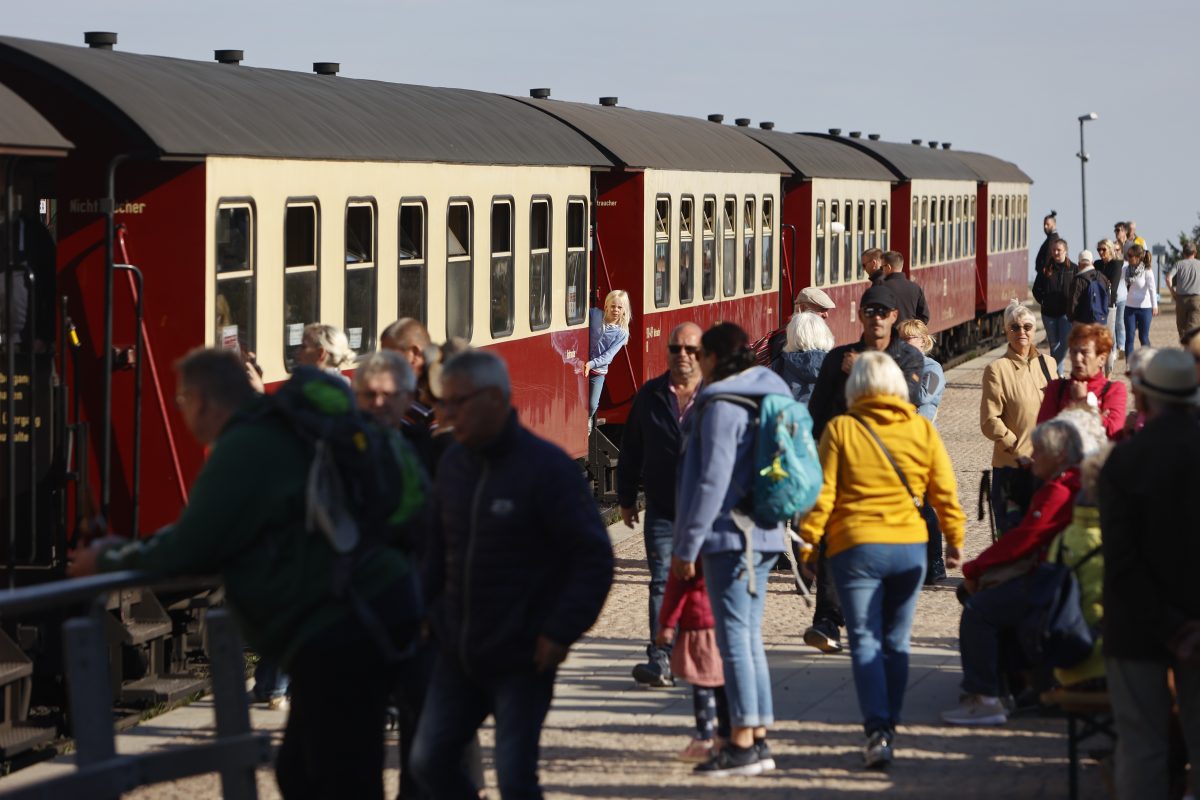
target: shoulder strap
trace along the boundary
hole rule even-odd
[[[1067,385],[1065,380],[1061,379],[1059,381],[1059,385],[1057,389],[1057,402],[1061,407],[1064,394],[1065,394]]]
[[[1106,381],[1106,382],[1099,395],[1098,394],[1098,399],[1102,400],[1108,392],[1113,384],[1113,381]]]
[[[856,414],[848,412],[848,415],[854,419],[867,430],[878,446],[898,477],[907,493],[910,495],[915,507],[920,508],[922,504],[916,495],[912,490],[904,474],[901,470],[888,449],[870,425],[860,416]]]
[[[1038,363],[1045,378],[1048,384],[1052,379],[1048,368],[1046,365],[1045,360],[1042,354],[1039,354],[1037,358]]]

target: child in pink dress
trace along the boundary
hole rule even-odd
[[[730,736],[730,726],[722,663],[715,636],[715,623],[699,562],[697,562],[697,574],[691,581],[683,581],[671,573],[666,586],[659,618],[660,626],[656,644],[661,647],[671,646],[670,665],[674,676],[685,680],[692,685],[697,735],[679,755],[680,760],[695,763],[706,761]]]

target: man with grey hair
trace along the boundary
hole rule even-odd
[[[1167,286],[1175,303],[1177,331],[1181,339],[1186,332],[1200,325],[1200,260],[1196,259],[1197,247],[1193,241],[1184,242],[1181,249],[1182,258],[1178,260],[1167,274],[1165,280]]]
[[[382,424],[403,431],[410,426],[406,425],[405,414],[414,397],[416,389],[416,377],[407,360],[398,353],[384,349],[368,357],[355,371],[353,385],[359,408],[371,415]]]
[[[668,340],[667,371],[644,384],[635,395],[622,436],[616,477],[618,501],[622,520],[631,529],[638,520],[637,497],[639,483],[644,490],[646,502],[643,535],[650,576],[648,661],[633,667],[633,676],[639,684],[651,687],[671,686],[673,682],[669,659],[672,646],[659,646],[654,642],[659,633],[659,617],[670,566],[674,532],[676,468],[683,440],[682,426],[690,411],[702,378],[699,366],[701,328],[691,321],[675,326]]]
[[[439,652],[412,754],[412,767],[418,781],[432,797],[474,798],[479,789],[462,768],[462,753],[484,719],[492,714],[496,729],[494,758],[501,797],[542,797],[538,781],[538,750],[541,728],[550,705],[556,671],[571,646],[593,625],[602,608],[613,578],[613,548],[577,464],[558,447],[538,437],[521,425],[511,404],[509,378],[504,362],[488,351],[472,350],[455,355],[443,366],[438,416],[453,428],[454,443],[443,456],[435,483],[434,529],[426,562],[424,586]]]
[[[1200,506],[1193,497],[1200,482],[1200,426],[1196,414],[1200,393],[1193,356],[1180,349],[1163,349],[1133,379],[1137,399],[1147,419],[1143,429],[1117,445],[1100,472],[1098,492],[1104,561],[1104,649],[1107,681],[1117,729],[1116,780],[1118,798],[1167,797],[1170,777],[1167,734],[1173,704],[1167,673],[1174,672],[1176,698],[1191,765],[1200,764],[1200,583],[1196,582],[1195,566],[1200,560]]]

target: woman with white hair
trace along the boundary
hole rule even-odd
[[[1012,300],[1004,311],[1004,325],[1008,346],[1004,355],[987,366],[983,374],[980,422],[982,434],[994,442],[992,459],[991,502],[997,533],[1002,534],[1019,523],[1030,501],[1033,491],[1033,481],[1029,470],[1032,447],[1030,436],[1035,427],[1045,388],[1057,373],[1057,364],[1049,354],[1039,353],[1034,344],[1036,318],[1030,310],[1017,300]]]
[[[825,357],[835,344],[834,336],[825,321],[819,314],[809,311],[803,311],[793,315],[786,329],[786,345],[770,367],[787,383],[796,401],[807,404],[811,395]]]
[[[926,497],[940,518],[946,540],[946,566],[956,567],[961,559],[965,516],[958,502],[955,477],[947,451],[934,426],[910,404],[906,382],[897,364],[886,354],[868,351],[857,358],[846,384],[847,413],[833,418],[822,433],[819,452],[825,480],[817,503],[804,519],[799,535],[814,545],[826,536],[826,552],[850,637],[853,674],[867,737],[863,762],[869,768],[885,768],[893,759],[892,749],[907,681],[910,628],[926,567],[927,529],[919,498]]]
[[[312,323],[304,326],[301,343],[295,353],[296,364],[312,366],[340,375],[342,370],[353,364],[356,355],[350,347],[345,333],[335,326],[318,323]]]

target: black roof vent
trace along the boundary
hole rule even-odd
[[[707,118],[708,121],[719,124],[723,123],[724,117],[722,114],[709,114]]]
[[[599,105],[606,107],[615,107],[618,103],[618,97],[614,96],[599,97]]]
[[[911,144],[918,146],[922,145],[922,140],[920,139],[911,139]]]
[[[536,99],[548,99],[551,95],[551,88],[534,88],[529,91],[530,97]]]
[[[849,138],[860,139],[862,135],[862,131],[849,131]]]
[[[759,124],[760,129],[767,130],[773,130],[775,126],[774,122],[770,121],[761,121]]]
[[[947,142],[942,142],[941,145],[942,149],[947,150],[951,149],[951,143]]]
[[[828,133],[832,136],[838,136],[842,133],[840,128],[829,128]]]
[[[937,149],[939,145],[940,144],[936,141],[932,141],[932,140],[928,142],[928,145],[930,149]]]
[[[84,41],[91,49],[108,50],[112,50],[118,39],[118,34],[115,32],[90,31],[84,33]]]
[[[336,76],[340,70],[340,62],[313,62],[313,72],[320,75]]]
[[[214,59],[219,63],[237,65],[244,59],[244,51],[231,49],[214,50]]]
[[[738,118],[734,120],[737,127],[750,127],[752,121],[748,118]]]
[[[872,141],[879,141],[881,137],[879,133],[872,133],[868,135],[868,139]]]

